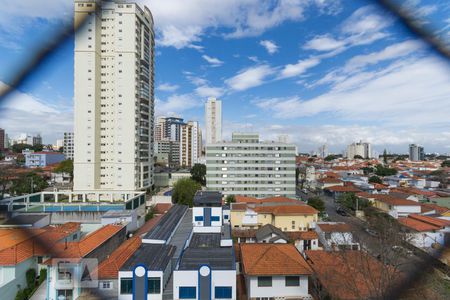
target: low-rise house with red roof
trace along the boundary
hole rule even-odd
[[[336,199],[341,195],[347,193],[357,193],[361,192],[361,189],[358,188],[353,185],[349,184],[350,185],[338,186],[332,186],[324,189],[325,193],[326,194]]]
[[[410,214],[417,214],[421,213],[421,204],[415,201],[392,196],[388,195],[383,195],[380,194],[371,196],[375,199],[373,203],[375,207],[387,213],[393,217],[396,218],[402,217],[406,217]]]
[[[292,244],[240,244],[240,254],[243,274],[245,279],[245,283],[247,299],[312,299],[309,292],[308,284],[312,271],[303,257]]]
[[[408,232],[408,242],[419,248],[427,249],[433,246],[433,244],[438,244],[441,246],[450,246],[450,220],[441,219],[436,217],[415,214],[411,214],[405,218],[399,218],[398,221]]]
[[[100,264],[109,257],[110,254],[122,244],[126,237],[126,227],[119,225],[106,225],[82,238],[79,242],[56,243],[52,248],[51,257],[43,263],[47,266],[47,299],[76,299],[87,289],[95,288],[99,285],[95,277],[91,276],[92,272]]]
[[[341,180],[337,178],[333,177],[327,177],[317,180],[317,187],[321,189],[324,189],[333,186],[343,186],[344,184],[345,183]]]
[[[50,252],[56,243],[63,243],[77,241],[80,237],[80,223],[68,223],[58,226],[49,226],[41,228],[0,228],[0,299],[14,299],[19,289],[27,288],[26,273],[29,269],[34,269],[39,273],[43,259],[50,256]]]
[[[315,230],[318,236],[319,241],[323,248],[328,251],[341,250],[345,249],[358,250],[360,244],[354,241],[351,226],[343,222],[318,222],[316,225]]]

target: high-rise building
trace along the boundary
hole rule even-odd
[[[295,197],[296,193],[295,176],[297,147],[293,144],[289,144],[276,142],[259,142],[259,134],[249,133],[233,133],[231,142],[223,142],[206,145],[206,159],[207,173],[206,178],[208,190],[212,190],[219,191],[226,195],[238,195],[251,196],[260,198],[265,197],[278,196]]]
[[[152,14],[147,7],[141,8],[137,4],[121,1],[75,0],[75,25],[83,24],[75,33],[74,84],[74,116],[75,120],[74,133],[74,191],[132,191],[145,189],[151,187],[153,170],[154,90],[154,35]]]
[[[360,142],[353,143],[347,146],[347,157],[348,159],[352,159],[356,156],[360,156],[363,158],[368,159],[366,158],[371,158],[372,156],[371,144],[369,143],[360,141]]]
[[[222,101],[212,97],[209,97],[205,105],[205,115],[206,137],[206,144],[210,144],[220,142],[222,141]]]
[[[175,168],[180,166],[180,143],[176,141],[165,140],[161,140],[159,141],[155,141],[154,147],[154,151],[155,155],[159,154],[163,154],[167,155],[168,166],[172,168]]]
[[[74,158],[74,133],[72,132],[66,132],[64,133],[63,146],[63,152],[65,156],[66,159],[70,159],[73,160]]]
[[[201,150],[202,144],[201,145],[202,137],[201,130],[197,121],[190,121],[181,127],[180,138],[180,165],[184,167],[191,167],[198,162],[198,160],[201,154]]]
[[[38,145],[42,145],[43,143],[42,138],[40,134],[36,134],[38,135],[32,137],[32,144],[33,146]]]
[[[424,147],[420,145],[414,144],[410,144],[409,147],[409,160],[414,161],[420,161],[424,160],[425,156],[424,151]]]
[[[4,129],[0,128],[0,151],[4,151],[7,147],[4,145],[8,144],[6,142],[6,134]]]
[[[180,142],[180,137],[181,127],[186,124],[182,118],[172,117],[158,117],[157,122],[155,126],[155,141],[166,140],[175,141]]]

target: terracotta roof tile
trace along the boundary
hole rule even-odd
[[[141,235],[146,233],[150,231],[159,221],[162,217],[164,215],[158,215],[160,216],[156,216],[144,223],[135,233],[135,235]]]
[[[324,189],[334,192],[355,192],[353,193],[361,192],[361,190],[353,186],[331,186]]]
[[[172,206],[172,204],[170,203],[159,203],[155,205],[155,213],[158,214],[163,214],[167,212]]]
[[[335,232],[352,232],[351,226],[345,223],[317,223],[316,226],[320,227],[320,229],[324,232],[328,233]]]
[[[100,263],[97,274],[99,279],[117,279],[118,273],[120,269],[125,263],[136,251],[141,245],[141,238],[137,236],[134,236],[123,243],[113,252],[111,254],[107,259]]]
[[[254,208],[255,211],[259,213],[269,213],[275,215],[304,215],[317,214],[318,212],[316,209],[308,205],[279,205],[275,206],[261,206]]]
[[[311,269],[293,244],[241,244],[241,255],[244,274],[252,276],[269,275],[309,275],[312,273]]]
[[[399,206],[420,206],[420,203],[417,202],[412,200],[404,199],[396,197],[390,196],[391,195],[374,194],[373,197],[374,198],[379,201],[383,202],[390,205]]]
[[[318,236],[316,232],[311,230],[309,231],[301,231],[285,232],[290,239],[293,240],[309,240],[318,239]]]

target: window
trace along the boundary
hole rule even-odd
[[[122,278],[120,282],[120,294],[132,294],[132,278]]]
[[[232,287],[215,287],[215,298],[218,299],[231,299],[232,297]]]
[[[290,287],[296,286],[300,286],[300,280],[299,276],[286,276],[285,279],[285,286]]]
[[[216,222],[220,221],[220,216],[211,216],[211,221]]]
[[[179,298],[182,299],[195,299],[196,297],[196,287],[179,287]]]
[[[63,299],[72,300],[73,292],[72,290],[57,290],[57,299]]]
[[[195,216],[195,220],[196,222],[203,221],[203,219],[204,221],[203,216]]]
[[[271,287],[272,285],[272,277],[268,276],[261,276],[259,277],[258,278],[258,287]]]
[[[105,281],[101,282],[101,288],[104,289],[110,289],[112,288],[112,284],[111,281]]]
[[[161,279],[158,277],[151,277],[149,278],[148,279],[148,294],[160,294],[161,292]]]

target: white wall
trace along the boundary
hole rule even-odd
[[[222,207],[208,207],[211,208],[211,217],[215,216],[219,216],[219,221],[211,221],[211,226],[213,227],[222,226]],[[204,217],[204,207],[193,207],[193,217],[192,221],[194,226],[204,226],[204,221],[195,221],[195,217],[198,216]]]
[[[417,206],[394,206],[393,209],[394,210],[396,211],[399,217],[405,216],[405,217],[409,215],[409,214],[418,213],[420,214],[421,212],[421,208],[418,204]]]
[[[161,280],[161,293],[159,294],[148,294],[148,295],[147,299],[156,300],[162,300],[163,288],[164,279],[163,276],[163,272],[161,271],[149,271],[151,270],[147,271],[147,276],[150,277],[159,277]],[[120,293],[120,279],[123,278],[132,278],[133,276],[133,272],[131,271],[121,271],[119,272],[118,285],[118,300],[133,300],[132,294],[128,294],[122,295]]]
[[[257,277],[246,277],[247,287],[247,293],[249,298],[262,297],[299,297],[308,295],[308,276],[300,276],[300,286],[294,287],[286,287],[285,282],[285,276],[272,276],[272,287],[258,287],[258,282]]]

